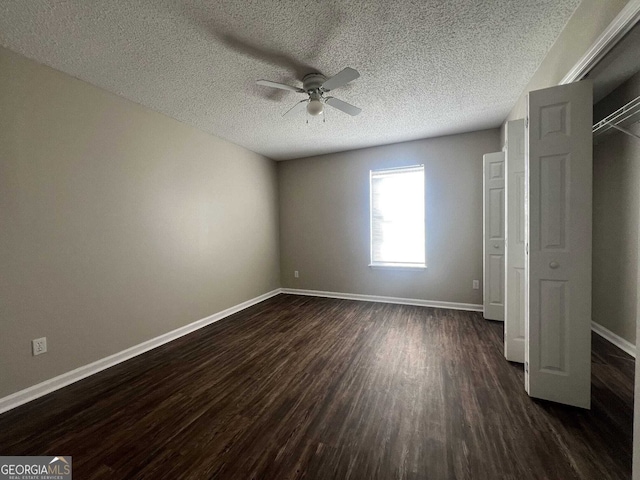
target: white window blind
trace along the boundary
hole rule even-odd
[[[424,165],[370,171],[371,253],[371,266],[425,267],[425,222]]]

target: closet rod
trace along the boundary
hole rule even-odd
[[[594,125],[593,128],[594,139],[601,135],[605,135],[612,132],[612,129],[618,130],[635,137],[639,137],[637,135],[629,131],[626,127],[640,121],[640,95],[622,107],[606,117]]]

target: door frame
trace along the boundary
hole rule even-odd
[[[640,20],[640,0],[630,0],[625,6],[587,51],[569,71],[558,84],[561,85],[578,81],[584,79],[597,63],[601,61],[609,52]]]

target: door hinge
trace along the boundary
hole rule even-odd
[[[529,117],[526,117],[525,122],[525,127],[528,128],[529,126]]]
[[[524,366],[525,373],[528,373],[529,371],[529,367],[528,362],[525,361]]]

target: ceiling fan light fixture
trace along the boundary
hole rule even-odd
[[[318,99],[313,99],[308,103],[307,107],[307,111],[310,115],[315,116],[316,116],[323,113],[323,108],[324,106],[322,102]]]

